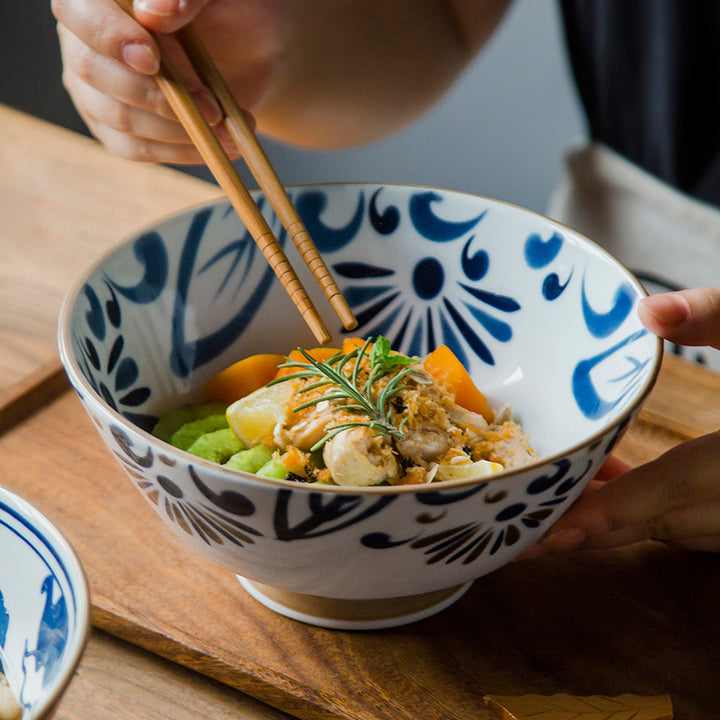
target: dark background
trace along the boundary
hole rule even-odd
[[[85,131],[85,127],[75,110],[61,83],[61,64],[54,19],[51,13],[49,0],[0,0],[0,102],[23,110],[31,114],[81,132]]]

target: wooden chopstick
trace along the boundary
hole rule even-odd
[[[180,75],[164,52],[156,78],[159,87],[213,175],[235,209],[307,324],[320,344],[327,344],[332,337],[264,217],[252,198],[222,146],[186,87]],[[116,0],[117,4],[128,14],[133,15],[132,0]]]
[[[346,329],[351,330],[357,326],[357,321],[314,244],[263,149],[228,86],[192,25],[188,25],[174,33],[200,78],[214,94],[225,116],[225,124],[247,164],[301,255]]]

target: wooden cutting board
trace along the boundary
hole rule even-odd
[[[55,334],[61,302],[74,281],[93,263],[125,237],[161,217],[221,195],[218,187],[166,167],[134,162],[110,155],[95,141],[0,105],[0,402],[3,392],[39,368],[51,369],[50,361],[56,366]]]
[[[469,592],[447,611],[419,623],[391,630],[351,633],[314,628],[277,616],[246,595],[233,575],[196,554],[160,522],[102,444],[75,396],[67,390],[56,367],[48,366],[5,393],[0,418],[12,415],[0,437],[0,482],[23,494],[64,531],[80,555],[90,581],[95,626],[209,676],[302,719],[398,720],[481,719],[490,717],[481,700],[485,694],[671,694],[678,720],[720,718],[720,555],[680,552],[652,542],[613,551],[580,553],[515,562],[475,582]],[[620,446],[620,455],[632,462],[647,461],[680,441],[720,428],[720,376],[669,357],[646,407]]]

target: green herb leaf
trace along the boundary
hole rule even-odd
[[[376,368],[383,371],[388,371],[393,367],[402,364],[412,364],[417,363],[416,359],[397,353],[392,353],[390,341],[385,336],[378,336],[373,345],[370,355],[370,363],[371,369]]]
[[[311,449],[315,450],[343,430],[359,426],[370,427],[377,434],[384,434],[403,439],[402,429],[403,421],[398,428],[392,423],[389,400],[406,387],[399,384],[413,369],[406,368],[397,373],[374,397],[374,386],[377,381],[391,372],[397,366],[417,363],[416,359],[392,352],[390,341],[383,335],[374,340],[369,337],[363,346],[345,354],[339,353],[326,360],[318,361],[301,348],[297,348],[308,362],[291,361],[281,364],[281,368],[297,368],[297,372],[273,380],[269,385],[294,379],[321,378],[300,389],[297,394],[305,393],[328,385],[328,392],[320,397],[314,398],[295,407],[294,411],[305,409],[324,401],[336,402],[341,409],[347,412],[368,416],[368,420],[345,422],[327,428],[327,434]],[[368,360],[368,378],[363,387],[358,387],[364,359]],[[344,368],[353,362],[349,377],[345,374]]]

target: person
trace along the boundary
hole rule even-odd
[[[408,0],[393,2],[349,0],[134,0],[134,18],[122,11],[113,0],[52,0],[63,60],[63,81],[87,127],[109,150],[131,159],[176,164],[201,162],[199,156],[152,79],[160,64],[159,42],[181,70],[202,111],[232,156],[237,154],[221,123],[221,111],[168,35],[192,20],[233,92],[262,135],[311,148],[339,148],[370,142],[401,130],[437,102],[474,59],[501,22],[510,0]],[[718,43],[698,41],[696,34],[720,28],[720,2],[687,3],[682,0],[655,0],[651,5],[620,0],[561,0],[565,31],[579,93],[588,116],[591,143],[569,155],[566,174],[549,213],[607,244],[612,253],[640,269],[662,292],[643,299],[638,312],[649,330],[679,346],[720,350],[720,290],[714,287],[720,260],[720,133],[707,103],[719,93],[716,77],[699,85],[700,68],[716,65]],[[541,541],[525,553],[529,557],[581,547],[611,547],[650,538],[697,550],[720,551],[720,431],[680,445],[647,464],[632,468],[611,457],[592,486]]]

